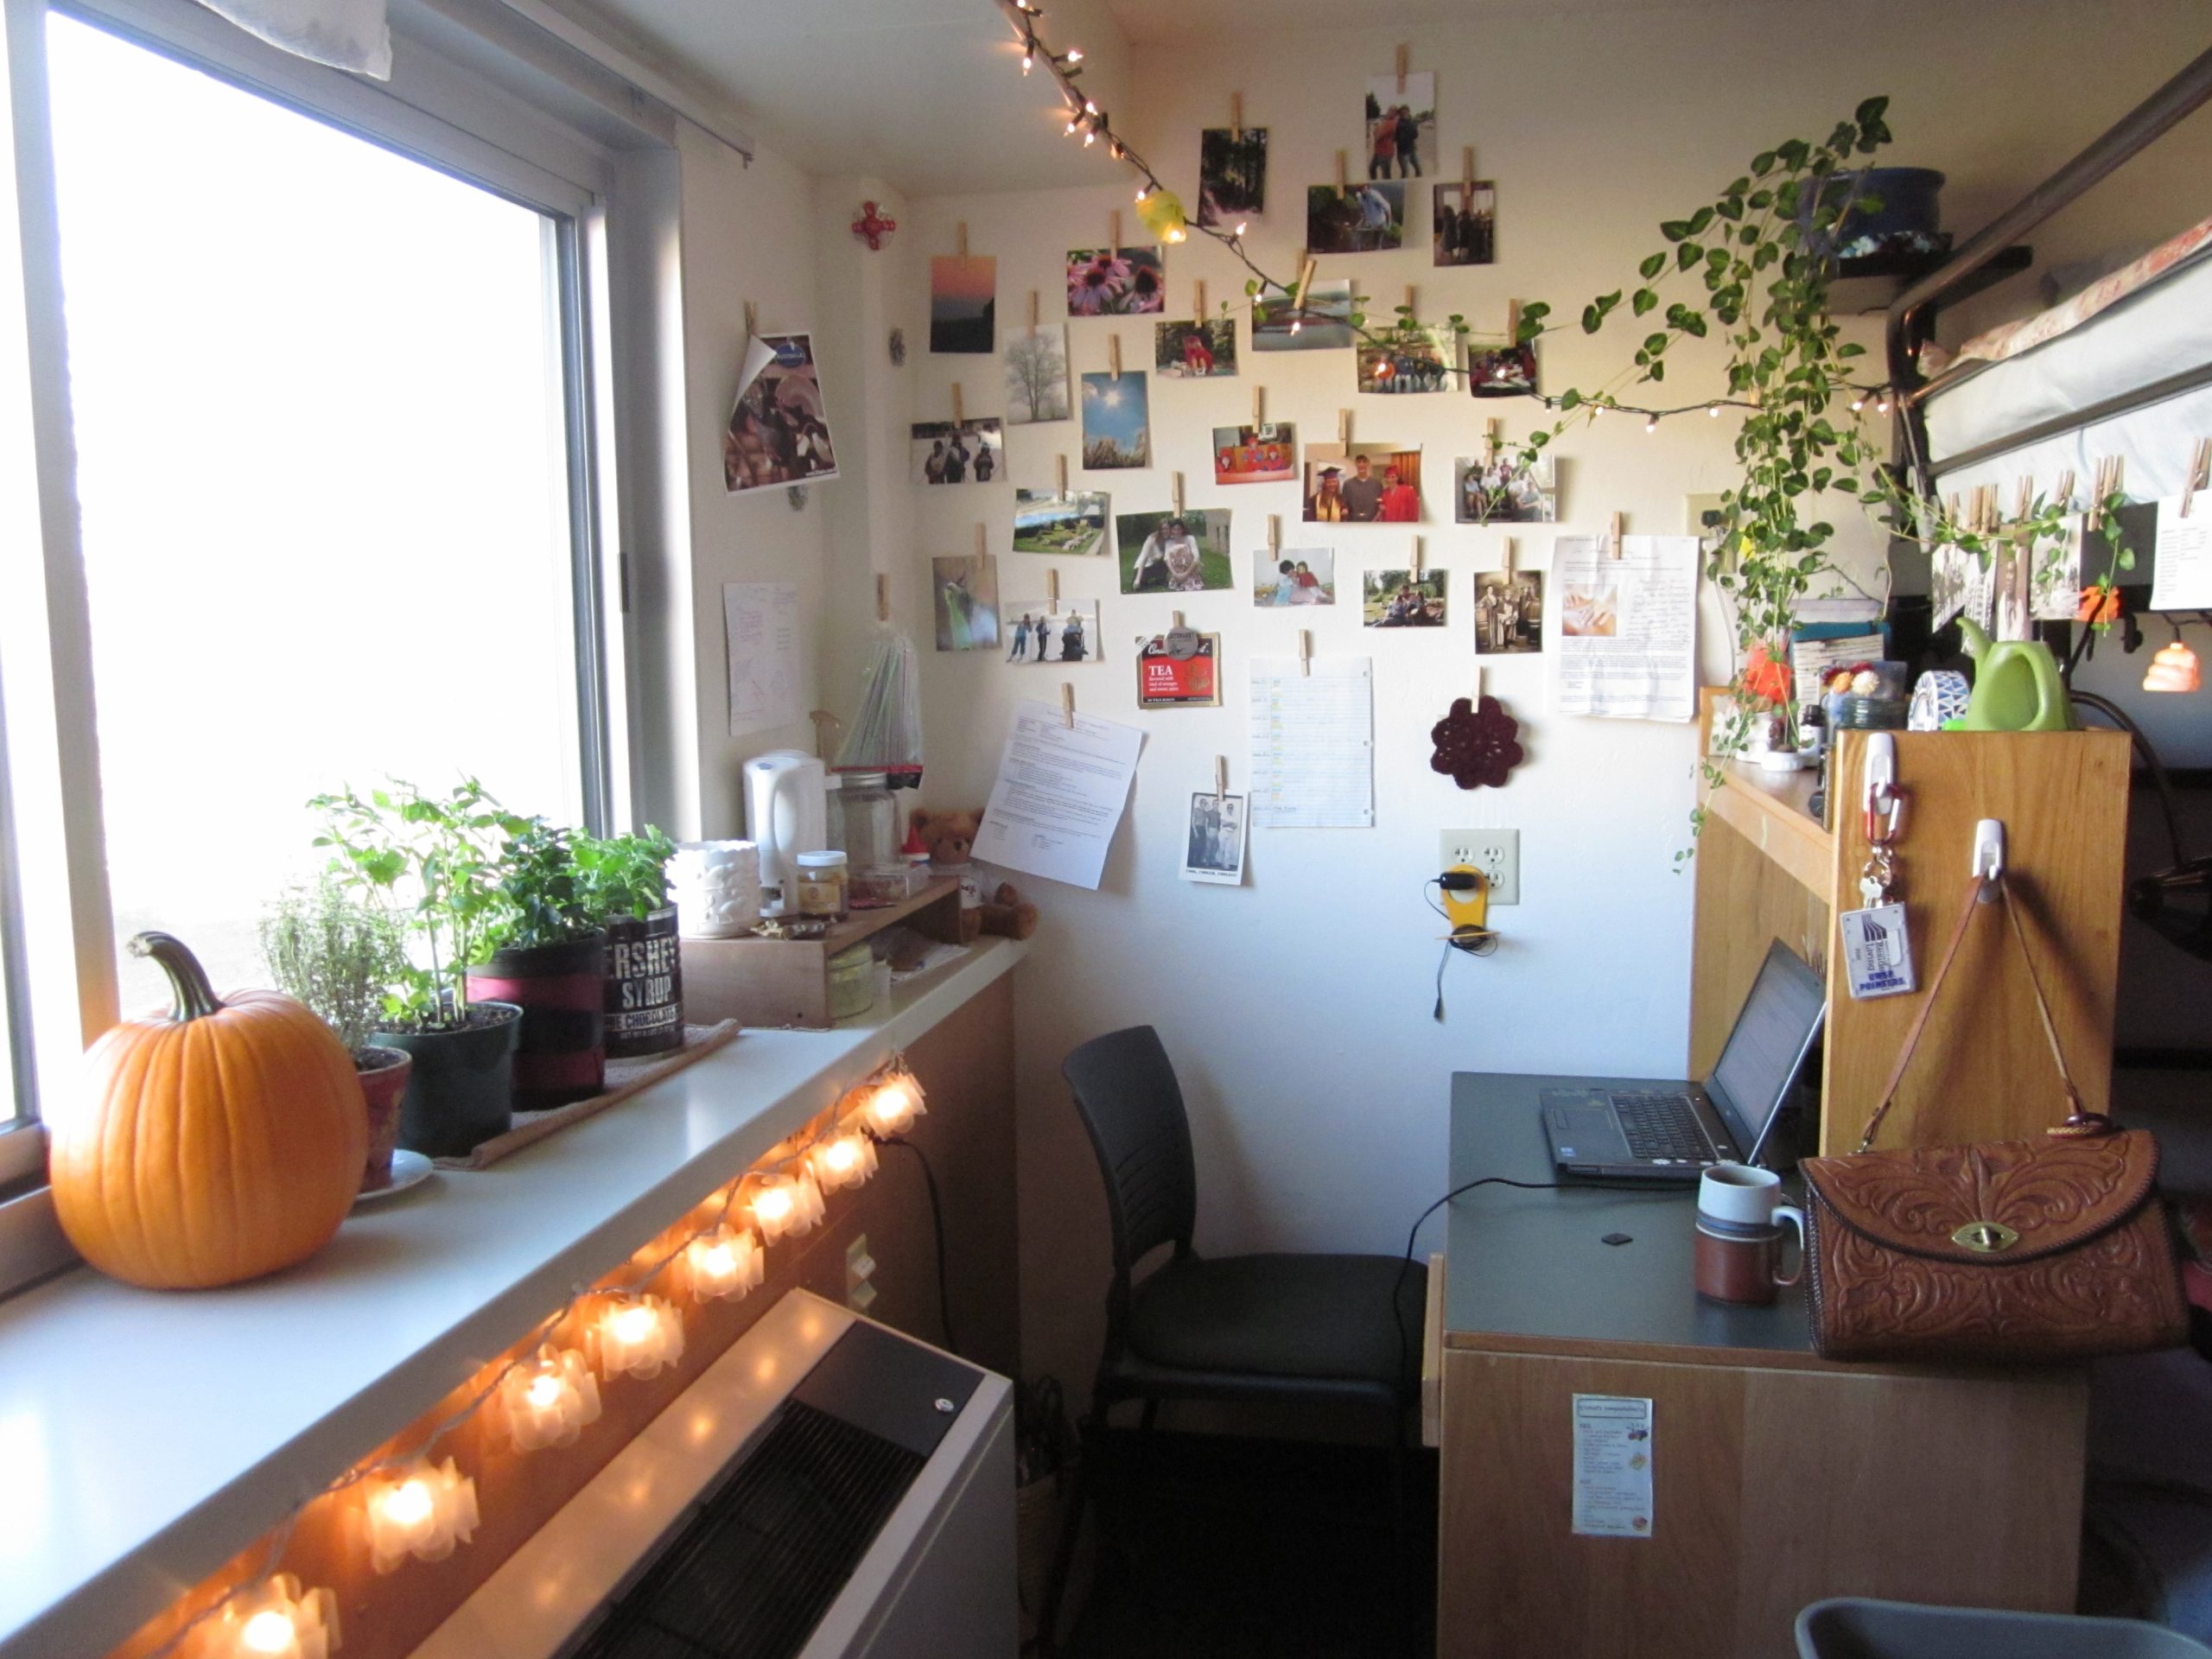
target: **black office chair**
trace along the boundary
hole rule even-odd
[[[1039,1614],[1046,1651],[1052,1651],[1060,1605],[1110,1407],[1132,1398],[1143,1402],[1142,1430],[1151,1430],[1160,1402],[1173,1399],[1300,1401],[1370,1408],[1386,1415],[1390,1429],[1394,1530],[1402,1560],[1411,1548],[1407,1506],[1406,1409],[1417,1395],[1427,1267],[1380,1255],[1268,1254],[1206,1260],[1194,1253],[1195,1173],[1187,1116],[1173,1071],[1155,1030],[1141,1026],[1100,1037],[1075,1048],[1062,1066],[1102,1169],[1111,1224],[1113,1262],[1106,1339],[1085,1427],[1085,1452]],[[1172,1256],[1138,1282],[1135,1266],[1160,1245],[1173,1245]]]

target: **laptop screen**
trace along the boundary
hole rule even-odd
[[[1724,1116],[1744,1159],[1753,1159],[1774,1116],[1793,1085],[1824,1014],[1824,988],[1809,967],[1785,944],[1774,940],[1707,1084],[1708,1096]]]

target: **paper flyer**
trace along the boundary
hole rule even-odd
[[[1259,828],[1369,828],[1374,825],[1372,676],[1370,658],[1319,658],[1311,659],[1306,673],[1296,659],[1255,659],[1250,671],[1251,823]]]
[[[1653,1402],[1650,1398],[1576,1394],[1572,1396],[1573,1437],[1573,1481],[1571,1530],[1577,1535],[1649,1538],[1653,1529]]]
[[[981,862],[1096,890],[1099,887],[1108,849],[1125,810],[1144,737],[1141,728],[1077,715],[1070,726],[1055,707],[1028,700],[1017,702],[998,774],[972,852]]]
[[[2212,609],[2212,492],[2197,494],[2187,516],[2181,512],[2182,497],[2163,498],[2158,504],[2151,609],[2163,611]]]
[[[1551,579],[1559,598],[1560,629],[1555,671],[1559,711],[1566,714],[1686,721],[1695,718],[1695,613],[1701,546],[1696,537],[1624,536],[1620,541],[1620,557],[1612,556],[1605,537],[1560,537],[1554,545]]]
[[[727,583],[723,585],[729,704],[728,731],[734,737],[794,723],[802,716],[798,655],[799,601],[797,585],[786,583]]]

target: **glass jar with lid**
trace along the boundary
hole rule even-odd
[[[803,918],[835,921],[843,919],[849,912],[849,855],[841,851],[813,851],[797,855],[796,909]]]
[[[878,907],[895,903],[904,896],[904,868],[899,843],[897,804],[885,772],[849,772],[843,775],[842,795],[844,841],[851,877],[850,902],[857,908]]]

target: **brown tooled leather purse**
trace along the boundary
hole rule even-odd
[[[1979,877],[1856,1154],[1802,1161],[1811,1318],[1815,1350],[1829,1359],[1957,1363],[2068,1360],[2172,1347],[2187,1339],[2188,1319],[2171,1235],[2157,1190],[2157,1144],[2147,1132],[2117,1130],[2108,1118],[2083,1111],[2037,978],[2022,924],[2000,878]],[[1871,1151],[1951,964],[1986,891],[2005,912],[2023,956],[2069,1109],[2067,1118],[2044,1140]]]

